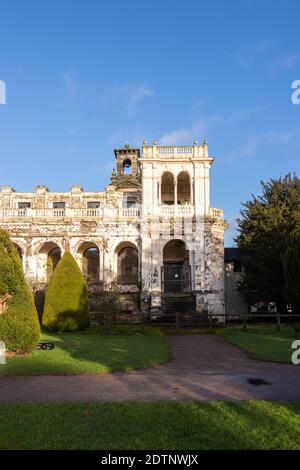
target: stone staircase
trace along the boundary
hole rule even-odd
[[[174,316],[178,313],[185,313],[183,314],[192,313],[196,314],[196,308],[195,299],[194,295],[190,294],[177,294],[169,295],[165,294],[162,298],[162,311],[164,315]]]

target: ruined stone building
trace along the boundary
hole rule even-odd
[[[0,195],[0,226],[8,231],[21,256],[26,277],[34,290],[44,289],[52,272],[63,253],[67,250],[74,256],[82,270],[90,291],[96,293],[104,289],[116,289],[121,293],[127,310],[139,309],[148,317],[153,317],[182,308],[200,312],[224,313],[224,247],[223,238],[226,225],[223,218],[223,210],[210,207],[210,168],[214,160],[209,156],[207,142],[200,145],[195,141],[192,146],[170,146],[148,145],[144,142],[141,151],[126,144],[124,148],[115,149],[116,169],[112,173],[111,182],[103,192],[85,192],[81,185],[72,185],[70,192],[50,192],[47,186],[37,186],[35,192],[16,192],[11,186],[3,186]]]

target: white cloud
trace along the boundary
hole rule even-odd
[[[225,113],[218,113],[210,115],[202,113],[200,117],[188,127],[185,128],[172,130],[163,135],[159,139],[159,143],[163,145],[175,145],[192,143],[194,139],[204,139],[210,130],[222,125],[222,126],[238,122],[252,115],[263,111],[263,106],[256,106],[254,107],[247,107],[237,110],[229,111]]]
[[[271,38],[265,38],[254,43],[250,45],[246,45],[240,44],[238,50],[234,54],[235,59],[239,65],[245,68],[252,65],[255,60],[263,56],[273,48],[275,41]]]
[[[204,100],[200,99],[196,101],[192,104],[192,105],[190,109],[192,111],[198,110],[202,108],[203,108],[204,102]]]
[[[228,159],[230,161],[235,161],[250,157],[254,155],[260,145],[265,142],[279,144],[277,145],[284,144],[291,142],[295,137],[299,137],[300,133],[300,128],[296,128],[292,129],[289,129],[277,131],[272,131],[274,130],[263,132],[263,133],[251,136],[247,139],[244,145],[237,149],[233,150]]]
[[[116,101],[121,105],[123,109],[127,114],[131,116],[136,114],[139,105],[147,98],[153,97],[154,93],[152,89],[145,84],[133,85],[126,84],[122,84],[115,87],[113,87],[105,91],[102,96],[102,103],[104,107],[110,107]]]
[[[65,90],[67,97],[71,99],[75,97],[77,93],[76,81],[74,75],[74,74],[71,70],[67,70],[69,71],[66,71],[61,75],[63,82]]]
[[[153,92],[146,86],[142,85],[135,88],[131,89],[129,89],[125,88],[124,91],[128,93],[128,97],[127,108],[130,112],[134,111],[136,106],[147,97],[151,97],[153,96]]]
[[[162,145],[177,145],[181,144],[185,142],[191,141],[192,137],[192,130],[190,129],[182,129],[180,130],[175,130],[162,136],[159,140],[159,144]]]
[[[271,74],[275,74],[277,72],[288,70],[290,70],[296,67],[300,60],[300,53],[296,52],[297,53],[290,53],[285,56],[278,58],[277,61],[270,66],[270,72]]]

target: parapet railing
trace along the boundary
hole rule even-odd
[[[0,221],[5,222],[13,220],[33,220],[37,219],[41,220],[70,219],[125,219],[137,219],[143,216],[142,211],[142,207],[121,208],[106,207],[94,208],[53,208],[35,209],[31,208],[11,209],[0,209]],[[196,207],[192,204],[185,204],[181,205],[177,205],[161,205],[151,210],[150,215],[160,217],[185,217],[189,218],[194,216]],[[210,208],[209,216],[213,218],[222,219],[225,217],[222,209]]]
[[[24,219],[40,219],[44,220],[63,219],[86,219],[121,218],[127,219],[128,218],[136,218],[140,217],[140,208],[125,208],[115,209],[107,207],[102,208],[57,208],[35,209],[28,208],[16,209],[0,210],[0,220],[4,221]]]
[[[172,157],[174,155],[182,155],[187,156],[185,155],[190,155],[192,156],[194,152],[192,146],[158,146],[157,149],[159,155],[168,156]]]
[[[189,204],[185,204],[187,205],[163,205],[159,206],[159,209],[160,215],[165,216],[169,216],[173,215],[176,216],[189,215],[193,215],[194,213],[194,206]]]
[[[214,218],[219,218],[223,219],[224,217],[224,211],[222,209],[216,208],[210,208],[210,216]]]

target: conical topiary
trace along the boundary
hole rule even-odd
[[[84,279],[78,265],[73,257],[69,252],[65,252],[63,256],[57,265],[51,277],[46,291],[43,317],[42,322],[43,326],[48,329],[54,331],[73,331],[85,329],[89,324],[89,307],[87,295],[87,291]]]
[[[34,302],[33,296],[25,279],[22,268],[22,264],[17,250],[11,241],[8,234],[5,230],[0,229],[0,295],[7,293],[10,295],[7,310],[0,315],[0,340],[4,341],[6,346],[7,350],[19,352],[30,352],[36,345],[40,336],[40,327],[37,313]]]

